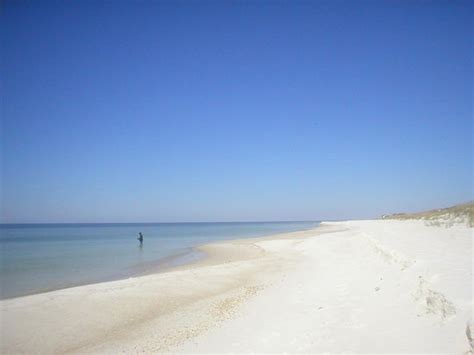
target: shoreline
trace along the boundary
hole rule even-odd
[[[63,286],[64,287],[56,287],[49,289],[43,289],[16,296],[6,297],[0,297],[0,301],[4,301],[47,293],[64,290],[77,287],[81,287],[91,285],[96,285],[104,283],[113,282],[155,274],[168,271],[176,267],[187,265],[191,265],[199,260],[186,261],[182,262],[178,261],[176,264],[176,259],[179,259],[183,257],[192,257],[192,254],[197,252],[202,253],[195,247],[188,247],[189,250],[172,255],[164,257],[155,261],[149,262],[144,265],[139,265],[133,268],[145,268],[147,270],[130,272],[123,272],[110,277],[102,278],[92,281],[81,282]],[[201,255],[197,258],[204,258],[207,256]],[[150,266],[145,266],[145,265],[153,264]]]
[[[55,286],[48,288],[42,288],[14,296],[0,297],[0,301],[9,300],[72,288],[118,281],[145,276],[161,273],[177,269],[185,268],[201,261],[209,257],[205,251],[208,244],[217,244],[229,241],[238,241],[247,239],[251,240],[261,238],[271,238],[275,236],[298,232],[302,232],[318,228],[320,222],[313,222],[317,223],[316,227],[289,232],[276,233],[272,234],[267,234],[257,237],[246,237],[230,239],[217,240],[189,246],[185,248],[177,253],[162,257],[158,259],[141,264],[131,266],[126,269],[111,275],[79,282],[66,283],[61,286]]]
[[[78,352],[86,353],[189,352],[342,352],[464,352],[469,349],[465,331],[472,309],[470,286],[472,282],[472,235],[472,228],[453,228],[429,227],[418,221],[379,221],[322,222],[318,227],[308,230],[255,238],[220,241],[199,247],[209,255],[205,259],[159,273],[127,279],[77,287],[0,301],[2,318],[2,341],[0,347],[2,353],[34,352],[51,353]]]
[[[227,250],[229,245],[235,248],[239,248],[235,245],[250,245],[260,241],[304,237],[309,233],[315,232],[317,233],[321,232],[323,227],[321,220],[315,227],[289,232],[284,232],[271,234],[255,237],[249,237],[232,239],[218,240],[190,247],[190,253],[196,252],[204,254],[201,257],[195,260],[172,266],[159,266],[154,270],[150,270],[144,273],[131,277],[139,277],[174,271],[180,271],[195,267],[208,266],[216,265],[216,264],[248,259],[255,254],[248,247],[246,251],[240,250],[245,254],[234,255],[236,254]],[[167,259],[171,261],[176,257],[187,254],[186,252],[181,254],[168,256],[156,262],[159,264]]]
[[[271,251],[263,251],[257,244],[285,240],[297,242],[304,238],[326,233],[335,228],[326,228],[322,223],[312,229],[286,233],[280,233],[261,237],[228,240],[205,244],[199,247],[208,257],[194,263],[173,267],[162,272],[120,280],[91,284],[3,300],[0,300],[1,312],[3,320],[2,338],[9,341],[0,342],[1,353],[34,352],[41,348],[42,352],[53,353],[76,352],[109,352],[108,350],[96,349],[100,344],[120,341],[124,337],[140,333],[141,328],[157,322],[162,325],[156,325],[164,330],[169,328],[169,316],[178,314],[184,318],[187,311],[199,316],[187,327],[199,330],[177,336],[164,335],[160,347],[151,351],[163,351],[209,327],[200,325],[200,318],[207,319],[216,317],[221,320],[228,317],[228,307],[233,308],[258,291],[261,285],[275,278],[275,271],[280,271],[283,265],[290,266],[288,260],[284,264],[276,263]],[[213,313],[209,316],[205,310],[217,303],[222,303],[217,314]],[[239,300],[228,305],[226,300],[237,296]],[[25,321],[29,326],[25,330]],[[182,328],[178,321],[177,327]]]

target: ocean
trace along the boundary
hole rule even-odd
[[[0,299],[10,298],[81,285],[131,277],[159,271],[165,268],[185,264],[205,257],[194,247],[214,241],[258,237],[274,234],[314,228],[319,222],[231,222],[227,223],[149,223],[109,224],[0,224]],[[144,237],[143,247],[137,239],[140,231]]]

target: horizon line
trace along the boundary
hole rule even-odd
[[[168,222],[0,222],[0,226],[11,225],[76,225],[81,224],[85,225],[90,224],[101,224],[105,225],[110,224],[206,224],[229,223],[286,223],[309,222],[321,222],[321,220],[247,220],[245,221],[190,221]]]

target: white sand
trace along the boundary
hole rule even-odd
[[[36,295],[1,301],[1,353],[36,352],[48,353],[71,352],[131,353],[164,351],[181,352],[407,352],[467,353],[471,349],[465,327],[472,321],[473,304],[472,295],[473,229],[459,226],[449,228],[425,226],[422,221],[352,221],[336,223],[325,223],[320,229],[268,238],[235,241],[210,245],[204,248],[212,256],[205,262],[159,274],[125,280],[78,287]]]

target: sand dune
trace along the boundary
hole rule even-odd
[[[431,210],[422,212],[412,213],[398,213],[389,215],[385,215],[381,218],[386,219],[409,220],[423,220],[428,225],[442,226],[449,227],[458,224],[464,224],[471,227],[474,227],[474,202],[468,202],[470,203],[459,204],[451,207]]]
[[[449,228],[424,225],[423,221],[403,221],[381,220],[324,223],[314,230],[251,240],[241,240],[209,245],[202,248],[211,255],[206,261],[162,273],[125,280],[85,286],[8,300],[1,301],[2,329],[1,353],[35,352],[50,353],[76,352],[125,353],[166,351],[179,352],[424,352],[465,353],[471,351],[472,293],[472,229],[460,224]]]

